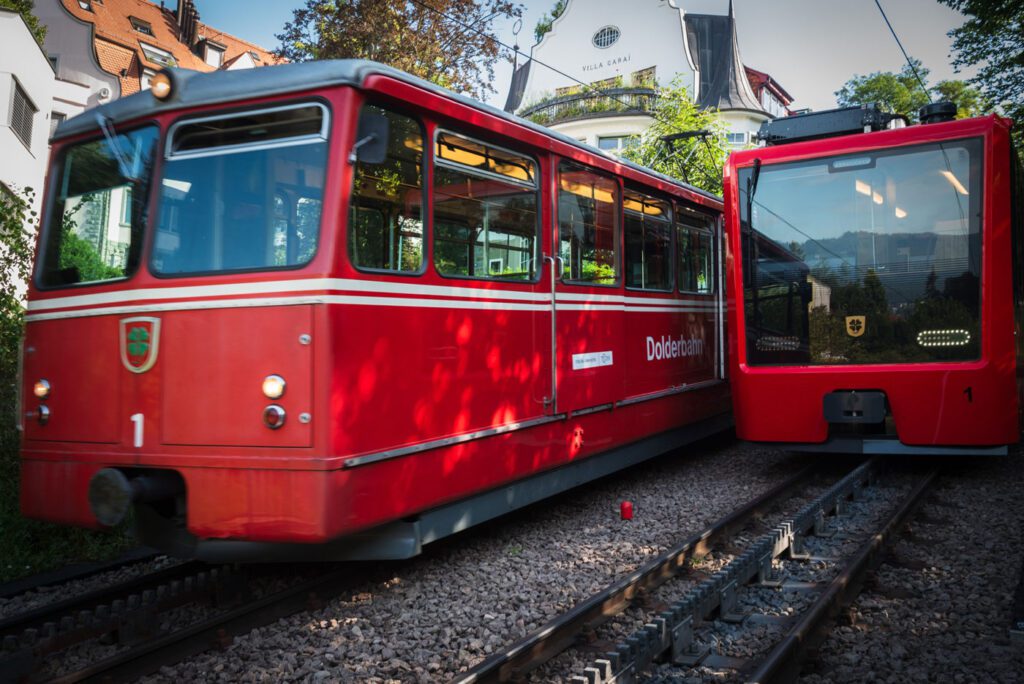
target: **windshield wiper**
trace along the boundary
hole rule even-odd
[[[126,179],[133,181],[139,181],[138,172],[129,161],[121,147],[113,127],[111,118],[101,113],[96,113],[95,117],[113,155],[118,165],[121,175]]]
[[[747,256],[748,260],[743,269],[745,285],[754,287],[754,305],[755,315],[759,316],[759,310],[757,302],[756,274],[751,272],[757,268],[759,258],[757,241],[754,236],[753,219],[753,202],[761,169],[761,158],[754,158],[751,175],[747,178],[746,197],[747,231],[746,235],[747,245],[744,251]],[[743,240],[741,231],[741,242]]]
[[[748,178],[746,191],[747,199],[746,205],[747,212],[748,224],[752,231],[753,221],[752,211],[754,194],[756,193],[761,167],[761,158],[754,158],[751,176]]]

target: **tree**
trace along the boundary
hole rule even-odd
[[[624,149],[623,157],[713,193],[722,194],[722,169],[729,153],[726,137],[726,127],[714,110],[702,110],[697,107],[686,89],[677,79],[668,87],[659,89],[658,97],[652,111],[654,122],[635,143]],[[689,137],[668,144],[663,138],[676,133],[706,131],[707,135]]]
[[[932,90],[937,99],[952,102],[957,105],[957,119],[976,117],[991,112],[994,108],[989,100],[983,95],[981,91],[964,81],[950,80],[939,81]]]
[[[520,17],[522,6],[508,0],[351,0],[347,2],[332,0],[306,0],[305,6],[295,9],[292,19],[276,37],[282,42],[278,54],[292,61],[304,61],[340,58],[364,58],[384,63],[448,88],[481,98],[487,93],[496,92],[492,85],[495,63],[506,56],[494,34],[493,23],[499,17]]]
[[[897,74],[890,72],[875,72],[866,76],[856,75],[845,83],[843,87],[835,93],[838,105],[843,106],[877,103],[886,111],[905,116],[912,121],[917,121],[918,110],[930,101],[929,94],[922,89],[908,64]],[[926,81],[929,70],[923,67],[919,60],[913,60],[921,79]]]
[[[562,15],[566,7],[567,0],[557,0],[550,13],[542,16],[538,21],[533,32],[538,43],[542,40],[544,35],[551,30],[553,22]]]
[[[6,478],[18,463],[19,434],[16,430],[15,399],[19,390],[17,385],[19,346],[23,331],[23,293],[31,268],[33,249],[33,236],[29,228],[36,220],[36,212],[31,209],[35,191],[27,187],[21,195],[16,195],[0,184],[0,263],[4,264],[0,271],[0,395],[3,399],[0,403],[0,475]]]
[[[34,6],[34,0],[0,0],[0,8],[10,9],[20,14],[36,42],[42,47],[47,31],[47,27],[39,22],[38,18],[33,14]]]
[[[905,116],[912,122],[917,122],[919,109],[931,101],[948,100],[958,104],[957,118],[966,118],[986,113],[992,109],[991,105],[981,92],[964,81],[948,80],[941,81],[926,91],[922,87],[910,66],[906,64],[898,74],[890,72],[876,72],[866,76],[856,75],[845,83],[841,89],[835,92],[838,105],[843,106],[877,103],[886,111]],[[913,63],[927,88],[927,78],[930,71],[915,59]]]
[[[955,54],[953,66],[957,68],[978,65],[980,71],[969,81],[979,87],[984,96],[1001,107],[1004,112],[1017,123],[1014,136],[1018,146],[1024,146],[1024,29],[1024,4],[1017,0],[938,0],[969,17],[962,26],[949,32]]]

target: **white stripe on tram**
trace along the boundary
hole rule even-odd
[[[151,311],[202,308],[201,302],[182,302],[165,305],[146,303],[146,300],[187,299],[265,294],[273,295],[321,290],[410,295],[421,297],[458,297],[476,300],[546,303],[539,308],[521,309],[514,306],[470,306],[460,306],[456,300],[439,300],[450,303],[451,308],[505,308],[511,310],[541,310],[549,308],[550,293],[427,285],[408,283],[346,279],[299,279],[216,285],[149,288],[85,295],[79,295],[32,301],[28,303],[29,320],[42,320],[40,312],[77,307],[102,307],[95,312],[82,310],[62,313],[80,315],[97,315],[122,311]],[[662,298],[623,297],[619,295],[597,295],[558,293],[555,301],[575,303],[564,306],[565,310],[647,310],[712,311],[715,306],[714,302],[693,299],[681,300]],[[392,297],[370,297],[372,301],[362,302],[357,297],[348,303],[387,306],[415,306],[400,298],[393,304],[380,300]],[[230,305],[215,300],[205,308],[223,308]],[[269,304],[247,304],[238,299],[238,306],[260,306]],[[120,307],[104,307],[109,304],[125,304],[129,302],[133,304]],[[439,308],[440,303],[425,303],[424,307]],[[268,305],[304,303],[299,300]],[[317,297],[335,296],[323,294]]]
[[[251,297],[214,300],[198,300],[122,306],[102,307],[30,314],[25,317],[28,322],[119,314],[214,309],[269,307],[311,304],[330,304],[334,305],[476,310],[520,311],[541,312],[550,311],[550,305],[512,302],[431,299],[419,298],[326,295],[294,296],[266,298]],[[685,307],[641,307],[570,305],[560,305],[556,309],[567,311],[624,311],[634,313],[709,313],[708,309]]]
[[[296,279],[213,285],[134,289],[88,295],[67,296],[29,302],[28,311],[37,311],[155,299],[179,299],[241,295],[272,294],[324,290],[348,291],[387,294],[401,294],[480,299],[499,299],[519,301],[550,301],[550,294],[500,289],[440,286],[352,279],[338,279],[319,278],[315,279]]]

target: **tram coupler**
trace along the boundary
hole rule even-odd
[[[104,468],[96,473],[90,481],[88,495],[90,508],[100,524],[109,527],[115,526],[122,522],[133,505],[139,503],[150,503],[172,499],[184,493],[184,483],[179,475],[171,471],[153,471],[135,475],[129,475],[117,468]]]

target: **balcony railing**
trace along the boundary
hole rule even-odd
[[[657,99],[657,92],[654,88],[644,87],[623,87],[603,90],[600,94],[593,92],[584,92],[545,99],[520,110],[519,115],[543,126],[572,120],[610,116],[650,113]]]

